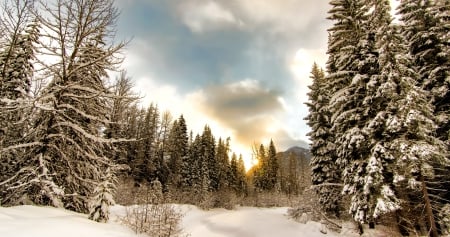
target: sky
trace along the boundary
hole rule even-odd
[[[121,13],[117,25],[117,39],[131,40],[124,51],[125,57],[123,67],[134,80],[136,91],[143,97],[142,104],[156,103],[162,111],[169,110],[176,119],[183,113],[190,131],[200,134],[207,123],[216,137],[231,137],[231,147],[235,152],[243,154],[248,166],[253,144],[268,144],[272,138],[279,152],[294,146],[308,147],[307,133],[309,129],[304,118],[309,113],[306,105],[308,88],[311,83],[310,72],[313,63],[317,62],[319,66],[326,67],[327,28],[333,23],[326,19],[329,8],[328,1],[296,0],[117,0],[116,3]]]

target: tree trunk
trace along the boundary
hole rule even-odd
[[[426,217],[428,224],[428,235],[431,237],[438,237],[438,235],[436,223],[434,218],[432,209],[431,202],[427,189],[424,176],[420,174],[419,178],[421,183],[423,198],[423,199],[425,206]]]

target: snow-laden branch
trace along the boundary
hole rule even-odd
[[[71,122],[66,121],[64,122],[59,122],[54,125],[54,126],[58,127],[59,126],[72,128],[74,130],[80,133],[87,138],[95,142],[102,143],[111,143],[124,142],[131,141],[128,139],[108,139],[93,135],[86,131],[78,125]]]
[[[35,146],[39,146],[43,144],[40,142],[32,142],[30,143],[24,143],[11,146],[6,147],[1,149],[2,154],[4,152],[6,152],[12,150],[13,150],[29,147]]]
[[[320,183],[322,184],[312,185],[311,184],[310,189],[313,189],[325,186],[334,186],[341,187],[345,186],[341,183]]]

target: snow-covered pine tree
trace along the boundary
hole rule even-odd
[[[182,114],[178,119],[173,122],[172,128],[169,135],[168,146],[168,152],[169,158],[168,165],[170,170],[171,182],[176,187],[180,187],[182,180],[182,172],[188,172],[188,170],[183,170],[183,162],[187,162],[186,166],[190,166],[188,159],[188,140],[187,127],[186,122]]]
[[[367,5],[372,10],[369,16],[368,22],[370,35],[373,33],[375,42],[374,48],[377,58],[378,69],[370,76],[366,86],[366,96],[363,102],[367,105],[371,105],[365,110],[368,117],[363,129],[368,138],[366,142],[370,150],[367,158],[364,179],[364,193],[370,194],[368,201],[368,218],[376,218],[383,214],[394,211],[400,208],[400,203],[395,194],[393,184],[394,169],[396,157],[390,153],[388,148],[391,144],[391,137],[385,135],[385,124],[387,117],[393,111],[388,111],[391,102],[397,100],[398,96],[399,81],[398,76],[402,73],[397,70],[398,67],[396,58],[402,53],[400,44],[403,44],[398,39],[395,30],[391,25],[392,17],[390,14],[390,8],[389,1],[385,0],[370,0]]]
[[[247,188],[248,188],[246,172],[244,161],[242,155],[240,155],[238,161],[237,166],[238,176],[237,174],[238,188],[239,192],[243,195],[247,195]]]
[[[234,190],[237,193],[239,189],[238,190],[239,185],[238,176],[239,176],[238,169],[238,164],[237,157],[236,153],[233,153],[231,157],[230,164],[230,171],[229,180],[228,178],[230,188]]]
[[[267,186],[267,190],[274,191],[275,188],[278,183],[278,173],[279,167],[276,150],[273,140],[271,139],[269,146],[268,153],[268,161],[267,180],[266,179]]]
[[[113,166],[113,162],[105,154],[105,150],[113,140],[104,138],[102,131],[108,123],[106,99],[112,96],[105,86],[104,81],[107,77],[107,70],[112,69],[121,62],[116,58],[120,50],[125,44],[111,45],[105,42],[112,36],[114,31],[113,27],[118,14],[111,0],[97,0],[77,1],[59,0],[50,5],[41,5],[45,16],[40,18],[43,28],[41,36],[48,39],[41,42],[42,52],[52,57],[56,63],[41,62],[41,65],[51,77],[49,83],[39,96],[33,129],[31,135],[36,144],[24,155],[24,161],[21,165],[21,171],[15,176],[13,185],[8,188],[19,197],[27,199],[37,204],[60,206],[80,212],[89,213],[89,208],[88,202],[96,187],[104,181],[104,172]]]
[[[203,164],[201,150],[201,137],[197,134],[191,143],[189,147],[189,152],[187,156],[181,161],[181,167],[180,174],[181,180],[180,180],[182,191],[191,191],[193,188],[198,190],[201,184],[202,176],[202,166]]]
[[[2,5],[1,11],[4,15],[0,16],[1,23],[3,27],[3,34],[0,40],[0,203],[7,203],[13,199],[10,195],[6,193],[6,187],[11,184],[8,180],[14,176],[19,170],[18,164],[24,152],[25,147],[32,145],[32,141],[28,142],[26,138],[32,106],[30,92],[33,73],[33,62],[35,58],[36,44],[38,42],[39,28],[37,20],[32,20],[30,12],[33,2],[6,1]]]
[[[104,180],[100,182],[94,190],[92,197],[90,198],[89,209],[89,219],[99,222],[107,222],[109,219],[109,213],[110,215],[109,207],[115,204],[113,196],[114,191],[115,193],[117,180],[116,175],[112,172],[114,172],[111,168],[107,168],[103,178],[101,179]]]
[[[409,45],[409,52],[412,58],[413,66],[419,74],[416,80],[419,86],[423,89],[430,92],[429,98],[432,102],[433,107],[433,111],[436,116],[437,127],[434,135],[446,144],[446,151],[449,155],[450,147],[449,137],[450,131],[450,98],[449,66],[450,62],[449,53],[449,40],[448,36],[449,24],[450,5],[449,1],[444,0],[434,1],[415,1],[405,0],[400,2],[399,9],[402,23],[402,32]],[[446,187],[450,184],[450,179],[448,175],[450,167],[440,164],[431,164],[435,171],[435,178],[429,181],[429,191],[433,201],[433,205],[436,213],[448,203],[450,199],[450,193]]]
[[[365,1],[359,0],[347,1],[331,1],[333,7],[330,11],[330,19],[337,21],[331,29],[329,48],[330,58],[328,64],[329,72],[327,76],[332,94],[329,105],[329,109],[332,115],[331,120],[332,130],[335,134],[337,161],[338,165],[343,169],[342,175],[344,186],[342,192],[351,196],[350,211],[356,221],[363,222],[369,220],[370,203],[374,196],[371,190],[364,190],[370,148],[366,142],[368,136],[363,129],[365,124],[371,115],[370,105],[366,99],[367,94],[366,85],[372,76],[377,75],[378,71],[377,53],[375,49],[375,35],[368,23],[368,17],[369,9]]]
[[[267,160],[266,150],[263,144],[260,144],[259,149],[255,144],[253,148],[254,157],[257,159],[257,163],[253,169],[254,172],[253,177],[253,184],[256,190],[259,191],[266,190],[266,183],[265,183],[267,175],[268,159]]]
[[[330,99],[325,87],[326,84],[324,72],[314,62],[311,73],[312,85],[309,87],[310,91],[308,94],[310,100],[306,104],[309,109],[309,114],[305,119],[312,130],[308,134],[311,140],[310,151],[312,156],[310,164],[312,175],[311,173],[312,184],[317,195],[318,195],[320,207],[325,214],[339,216],[339,201],[341,198],[340,192],[341,188],[339,185],[341,183],[340,176],[340,170],[336,164],[336,157],[334,152],[335,146],[333,136],[330,131],[331,127],[330,120],[331,115],[327,107]],[[298,191],[298,183],[290,178],[298,176],[294,170],[289,169],[287,188],[289,194]],[[289,154],[289,164],[294,165],[295,158],[293,154]]]
[[[131,78],[127,76],[126,71],[121,71],[119,75],[116,78],[111,90],[114,97],[108,100],[109,112],[108,116],[110,119],[110,123],[106,125],[105,132],[105,137],[110,139],[125,138],[129,138],[131,142],[134,137],[127,134],[128,120],[128,115],[139,98],[132,91],[134,85]],[[125,165],[128,164],[127,157],[127,147],[130,142],[120,143],[114,144],[113,148],[111,151],[111,156],[116,163]]]
[[[218,185],[217,190],[226,190],[230,187],[232,182],[233,182],[230,178],[231,173],[229,157],[228,155],[229,149],[229,138],[225,141],[220,138],[219,139],[217,145],[217,147],[215,156],[217,165],[218,179]]]
[[[158,159],[157,154],[157,144],[158,130],[160,121],[159,110],[157,105],[152,103],[146,110],[145,115],[141,121],[139,139],[137,143],[138,149],[133,172],[134,178],[139,182],[146,181],[151,182],[156,179],[155,175],[160,168],[161,165]]]
[[[215,153],[216,155],[216,146],[215,139],[213,135],[210,126],[206,125],[202,134],[201,139],[201,159],[204,165],[202,169],[203,174],[202,177],[207,177],[209,185],[208,187],[208,191],[217,191],[219,186],[219,166],[216,160]]]
[[[327,140],[329,144],[323,152],[331,160],[327,160],[336,164],[325,167],[325,171],[331,180],[337,179],[342,181],[342,170],[347,164],[345,157],[346,153],[339,146],[344,135],[345,129],[340,127],[341,124],[332,118],[338,114],[337,110],[337,103],[345,103],[350,93],[346,88],[351,82],[356,72],[355,64],[358,51],[356,47],[364,34],[363,24],[362,22],[366,15],[362,10],[362,2],[353,0],[330,0],[331,8],[328,13],[329,15],[327,19],[333,21],[333,26],[328,29],[329,34],[327,54],[328,58],[326,70],[327,74],[325,78],[323,86],[327,93],[323,94],[328,96],[323,99],[329,99],[327,107],[323,109],[324,114],[328,113],[329,127]],[[324,203],[328,203],[325,209],[338,215],[339,211],[335,201],[324,199]],[[326,180],[317,179],[316,182],[325,182]]]
[[[428,181],[434,179],[435,170],[434,170],[436,163],[444,166],[449,164],[445,147],[443,142],[433,136],[436,126],[433,120],[433,108],[427,97],[427,92],[416,86],[416,82],[413,74],[406,71],[402,70],[400,93],[400,97],[391,108],[394,113],[389,114],[387,121],[386,135],[391,136],[390,152],[397,158],[396,163],[397,163],[394,180],[399,187],[406,185],[411,189],[415,189],[421,192],[421,199],[424,210],[430,236],[438,236],[437,229],[433,212],[433,205],[430,194],[428,190]]]

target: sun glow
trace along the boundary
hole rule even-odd
[[[239,158],[240,155],[242,155],[246,171],[247,171],[257,163],[257,161],[253,159],[252,158],[252,152],[250,147],[247,147],[241,144],[231,144],[231,146],[232,152],[236,153],[237,157]]]

